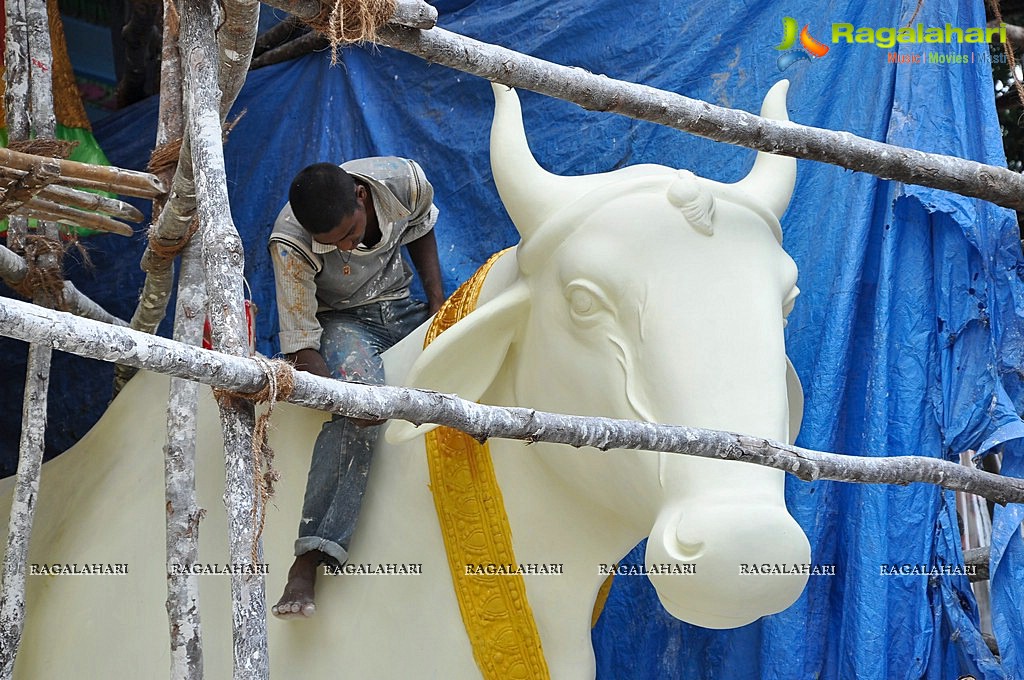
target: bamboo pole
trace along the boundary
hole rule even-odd
[[[33,164],[32,168],[17,180],[3,194],[0,204],[0,218],[5,218],[14,213],[23,205],[30,201],[55,179],[59,172],[58,168],[52,161],[48,162],[41,160]]]
[[[152,174],[108,166],[95,165],[60,159],[52,159],[19,152],[6,148],[0,148],[0,166],[26,172],[31,168],[33,163],[40,159],[52,160],[57,163],[60,169],[60,177],[55,180],[56,184],[67,186],[104,190],[123,195],[145,198],[154,198],[167,192],[164,185]]]
[[[984,546],[970,549],[964,551],[964,561],[965,565],[974,566],[974,574],[968,575],[969,581],[976,582],[987,580],[990,578],[990,556],[991,546]]]
[[[46,343],[31,343],[29,347],[18,464],[3,565],[3,596],[0,602],[0,678],[11,679],[24,625],[26,564],[39,485],[44,447],[47,412],[47,398],[52,350]]]
[[[6,87],[4,97],[8,135],[9,140],[21,140],[30,138],[30,130],[28,106],[30,73],[28,51],[28,25],[23,0],[10,0],[4,4],[5,15],[4,74]],[[17,253],[23,253],[27,234],[27,219],[20,217],[14,217],[9,220],[7,236],[7,246]]]
[[[26,12],[30,69],[29,105],[31,137],[53,139],[56,135],[56,119],[54,111],[52,82],[53,60],[47,8],[45,0],[24,0]]]
[[[334,380],[287,368],[293,390],[282,396],[284,401],[345,416],[370,420],[399,418],[416,424],[436,423],[465,431],[481,441],[494,437],[559,443],[601,449],[639,449],[750,463],[782,470],[804,481],[830,480],[858,483],[905,485],[923,483],[976,494],[1001,504],[1024,502],[1024,481],[927,456],[852,456],[811,450],[758,437],[676,425],[665,425],[608,418],[551,414],[527,408],[489,406],[463,400],[454,395],[392,386],[374,386]],[[191,347],[160,337],[103,324],[18,301],[0,298],[0,334],[27,342],[47,342],[55,349],[96,359],[126,363],[139,368],[193,380],[225,390],[253,394],[268,386],[265,368],[254,360]],[[279,377],[279,385],[290,381]]]
[[[617,80],[535,58],[438,28],[425,31],[390,25],[380,31],[377,42],[421,58],[513,87],[522,88],[575,103],[588,110],[605,111],[660,124],[718,141],[796,158],[819,161],[905,183],[930,187],[987,200],[1010,209],[1024,210],[1024,176],[1007,169],[940,154],[926,153],[859,137],[852,134],[767,119],[746,112],[725,108],[655,88]]]
[[[265,53],[278,48],[305,34],[309,29],[306,25],[295,17],[290,16],[257,36],[253,51],[253,59]]]
[[[218,82],[225,85],[225,97],[233,100],[246,75],[255,37],[259,6],[251,0],[224,0],[223,38],[219,48],[214,30],[218,23],[213,0],[182,0],[181,44],[188,132],[190,142],[208,300],[207,311],[211,323],[213,347],[233,355],[248,356],[247,325],[245,321],[242,271],[244,259],[243,245],[231,219],[221,135],[225,107]],[[261,515],[261,501],[254,484],[258,471],[253,447],[254,411],[252,402],[224,397],[219,400],[226,468],[224,499],[229,523],[229,555],[232,563],[245,564],[262,560],[262,546],[254,519]],[[269,677],[269,659],[267,650],[265,580],[262,573],[231,575],[233,614],[233,677],[237,680],[261,680]]]
[[[51,185],[43,188],[39,193],[38,197],[72,208],[102,213],[110,217],[123,219],[135,222],[142,222],[143,214],[131,204],[94,193],[58,186]]]
[[[232,104],[243,86],[248,72],[255,44],[259,17],[259,0],[225,0],[223,7],[224,14],[223,23],[217,28],[216,37],[219,54],[219,86],[228,93],[234,93],[230,100]],[[220,122],[225,120],[230,106],[220,105],[216,108],[221,111]]]
[[[61,177],[57,174],[52,177],[47,177],[48,184],[41,187],[35,195],[60,204],[76,208],[104,213],[110,216],[137,222],[142,221],[143,215],[137,208],[125,202],[97,194],[60,185]],[[0,166],[0,196],[7,196],[23,183],[29,180],[29,173]],[[54,164],[58,159],[37,156],[39,163]],[[6,211],[7,201],[1,206]]]
[[[23,215],[58,222],[72,226],[98,230],[125,236],[130,236],[134,233],[130,226],[99,214],[80,210],[62,205],[52,201],[40,198],[34,198],[21,207],[18,212]]]
[[[329,47],[329,40],[320,33],[310,31],[282,45],[266,51],[259,56],[252,59],[250,69],[253,70],[296,58],[317,51],[323,50]]]

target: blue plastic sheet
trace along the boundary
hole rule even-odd
[[[801,446],[867,456],[916,454],[953,459],[960,450],[1003,450],[1007,474],[1021,475],[1022,333],[1024,264],[1013,214],[981,201],[887,181],[833,166],[800,161],[794,200],[783,222],[786,247],[799,265],[801,295],[788,325],[788,351],[803,382],[807,400]],[[1004,660],[999,665],[980,638],[976,605],[965,577],[881,576],[882,564],[958,564],[962,558],[952,493],[921,484],[905,488],[819,482],[787,481],[788,505],[811,539],[814,563],[836,565],[835,577],[812,577],[801,599],[785,612],[734,631],[707,631],[675,621],[662,611],[646,578],[619,577],[594,636],[600,678],[954,678],[968,671],[983,679],[1024,677],[1024,612],[1021,605],[1024,561],[1020,506],[999,510],[993,541],[995,628]],[[1004,163],[988,64],[892,64],[886,54],[981,53],[973,45],[879,47],[828,43],[831,22],[880,27],[922,23],[927,26],[984,26],[982,2],[900,2],[678,3],[665,1],[437,1],[442,27],[546,59],[753,112],[773,82],[789,77],[791,118],[800,123],[996,164]],[[448,293],[491,253],[517,241],[491,182],[487,148],[491,96],[486,82],[388,49],[349,48],[336,68],[325,53],[252,72],[235,108],[247,110],[225,147],[233,217],[247,247],[246,274],[258,307],[258,349],[275,352],[276,315],[271,272],[264,244],[293,173],[311,162],[387,153],[419,159],[434,184],[441,215],[437,234]],[[540,163],[555,172],[578,175],[643,162],[683,167],[720,181],[735,181],[750,168],[754,152],[526,93],[522,96],[527,132]],[[136,265],[144,242],[140,234],[127,243],[114,237],[92,239],[96,272],[73,271],[78,286],[119,315],[130,315],[142,277]],[[60,358],[54,376],[55,449],[84,431],[109,393],[109,371],[89,362]],[[156,103],[148,100],[105,121],[95,131],[114,165],[137,168],[146,164],[155,130]],[[780,75],[777,62],[783,15],[791,16],[832,49],[821,59],[800,59]],[[24,347],[5,340],[4,385],[20,384]],[[14,450],[19,396],[10,391],[1,447]]]

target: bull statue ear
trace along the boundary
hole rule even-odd
[[[780,219],[787,208],[795,185],[796,173],[796,160],[791,157],[781,156],[759,151],[753,167],[747,176],[734,185],[769,208],[776,217]],[[775,84],[766,95],[761,108],[761,117],[779,121],[789,121],[786,101],[789,85],[789,80],[782,80]]]
[[[515,336],[528,314],[529,290],[525,284],[518,284],[482,305],[442,333],[426,347],[411,368],[404,382],[405,386],[447,393],[454,393],[464,399],[476,401],[488,390],[501,368]],[[418,426],[406,421],[396,420],[389,425],[385,434],[386,440],[392,443],[404,442],[433,430],[438,425],[429,423]]]

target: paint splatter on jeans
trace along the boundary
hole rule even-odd
[[[320,550],[342,565],[347,561],[349,544],[359,514],[375,443],[381,426],[359,427],[345,417],[335,416],[324,424],[314,446],[295,551],[296,556],[312,550]],[[320,351],[333,377],[343,380],[382,385],[385,381],[382,353],[411,332],[429,317],[427,304],[409,298],[400,300],[375,302],[348,310],[323,313],[317,316],[323,329]]]

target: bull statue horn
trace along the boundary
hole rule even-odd
[[[500,197],[522,238],[525,242],[551,214],[574,199],[580,192],[571,184],[575,178],[557,175],[544,170],[536,161],[529,147],[525,133],[519,99],[514,89],[498,83],[492,83],[495,100],[495,111],[491,131],[490,152],[493,175]]]
[[[787,208],[794,188],[796,175],[796,160],[791,157],[775,155],[765,152],[758,152],[753,168],[747,176],[734,185],[765,205],[780,219]],[[774,85],[766,95],[761,108],[761,116],[774,120],[789,121],[786,103],[789,81],[783,80]]]

